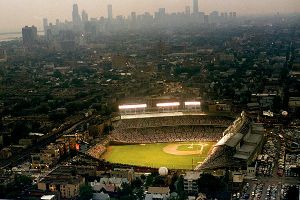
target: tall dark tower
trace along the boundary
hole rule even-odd
[[[107,7],[108,15],[108,19],[111,20],[113,19],[112,9],[112,5],[110,3]]]
[[[82,20],[83,22],[87,22],[88,20],[88,15],[86,11],[84,9],[82,12]]]
[[[72,18],[73,24],[76,25],[80,24],[81,20],[78,9],[78,5],[76,4],[73,5]]]
[[[47,18],[43,18],[43,22],[44,34],[46,35],[47,30],[49,25],[48,24],[48,19]]]
[[[33,47],[36,43],[37,39],[37,28],[34,26],[30,27],[26,26],[22,28],[22,32],[23,44],[25,47],[29,48]]]
[[[190,16],[191,15],[190,11],[190,7],[188,6],[186,6],[185,9],[185,15]]]
[[[199,13],[198,0],[193,0],[193,14],[198,14]]]

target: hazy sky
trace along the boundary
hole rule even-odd
[[[167,12],[178,12],[184,11],[186,5],[192,6],[192,0],[0,0],[0,32],[11,31],[19,31],[23,25],[35,25],[41,28],[42,26],[42,19],[46,17],[53,22],[57,19],[64,21],[64,19],[71,20],[72,4],[77,2],[80,12],[84,8],[88,13],[90,17],[108,16],[106,10],[107,4],[113,4],[113,15],[123,15],[127,16],[131,11],[135,11],[139,14],[147,11],[152,13],[161,7],[165,7]],[[223,11],[236,11],[238,15],[259,14],[291,13],[300,12],[300,0],[199,0],[199,10],[208,13],[214,10]]]

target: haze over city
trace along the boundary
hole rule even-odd
[[[77,3],[80,11],[82,10],[86,10],[90,17],[98,18],[102,16],[107,16],[107,5],[112,3],[114,17],[117,15],[122,15],[127,17],[133,11],[137,12],[137,14],[141,14],[145,12],[153,13],[162,7],[166,8],[166,13],[179,12],[184,12],[185,6],[192,6],[192,0],[164,0],[162,1],[154,0],[90,0],[12,0],[0,0],[0,32],[20,31],[22,26],[35,24],[41,31],[42,27],[42,18],[47,17],[51,22],[58,18],[62,21],[66,20],[71,20],[72,4]],[[215,10],[222,12],[234,11],[238,13],[239,16],[244,15],[273,15],[277,13],[283,14],[292,13],[296,13],[300,11],[300,1],[296,0],[260,0],[262,1],[255,0],[251,1],[245,0],[213,0],[207,1],[201,0],[199,3],[199,11],[207,13],[211,12]]]

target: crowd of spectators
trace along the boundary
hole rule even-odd
[[[235,148],[224,145],[220,145],[222,146],[215,146],[212,150],[208,157],[206,158],[202,164],[197,166],[196,168],[199,169],[212,169],[224,167],[231,166],[235,165],[235,163],[232,156],[233,156],[236,150],[235,149]]]
[[[192,115],[190,116],[179,116],[159,117],[147,118],[125,119],[119,121],[114,124],[114,129],[108,137],[107,141],[98,144],[89,149],[88,154],[96,158],[100,158],[102,154],[106,151],[106,146],[110,142],[134,144],[147,143],[170,142],[193,141],[217,141],[222,139],[224,130],[234,121],[231,118],[218,116],[196,115]],[[227,158],[221,158],[227,150],[225,146],[223,147],[214,148],[213,156],[217,157],[222,160]],[[213,158],[211,162],[216,159]]]
[[[165,142],[196,141],[216,141],[221,139],[224,128],[220,127],[211,126],[193,125],[183,125],[179,126],[171,126],[153,127],[137,128],[119,129],[115,129],[113,133],[110,136],[110,140],[113,141],[123,143],[148,143]]]
[[[105,154],[106,148],[106,147],[109,143],[109,140],[105,139],[107,140],[105,140],[100,143],[98,143],[90,148],[89,149],[87,152],[87,154],[95,158],[100,159],[101,156],[104,152]]]
[[[225,142],[221,145],[216,145],[212,150],[209,155],[204,161],[204,162],[197,166],[196,169],[214,169],[218,168],[234,166],[238,164],[233,157],[233,156],[236,152],[236,148],[234,147],[227,146]],[[250,122],[248,118],[245,118],[237,127],[236,125],[237,128],[230,130],[233,132],[231,133],[227,133],[228,136],[231,137],[236,133],[241,133],[245,135],[248,131],[250,127]]]
[[[118,129],[136,128],[153,127],[169,126],[190,125],[214,125],[218,126],[227,127],[233,122],[233,119],[226,117],[219,116],[197,115],[184,115],[182,116],[176,116],[160,117],[144,118],[128,119],[124,119],[115,124],[115,128]]]

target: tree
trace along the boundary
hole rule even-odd
[[[140,176],[141,180],[145,181],[147,177],[143,174]]]
[[[143,181],[139,178],[138,177],[132,181],[131,186],[134,188],[138,188],[142,187],[143,183]]]
[[[112,131],[112,126],[110,125],[105,125],[103,132],[105,135],[109,134],[110,131]]]
[[[6,187],[2,187],[0,190],[0,198],[4,197],[6,198],[15,199],[19,197],[22,192],[23,191],[29,188],[32,188],[32,180],[30,177],[23,175],[15,175],[14,180],[13,182],[8,184]]]
[[[147,186],[151,186],[153,182],[154,178],[152,174],[151,174],[147,176],[145,185]]]
[[[135,194],[138,200],[143,200],[145,198],[144,189],[141,187],[140,187],[135,190]]]
[[[288,191],[287,189],[286,199],[288,200],[292,200],[297,199],[298,195],[299,195],[298,192],[299,192],[297,187],[295,186],[291,186],[293,187],[289,187]]]
[[[184,190],[184,179],[182,175],[180,176],[179,176],[176,182],[176,189],[178,194],[178,198],[179,200],[183,200],[187,199],[187,194]]]
[[[143,200],[145,196],[144,193],[143,184],[143,180],[142,182],[141,178],[138,177],[132,181],[131,184],[133,191],[134,196],[138,199],[141,200]]]
[[[154,179],[152,184],[154,185],[152,186],[159,187],[166,185],[165,184],[165,178],[162,176],[156,176]]]
[[[176,182],[178,179],[178,177],[176,173],[174,174],[173,175],[171,179],[170,187],[170,191],[172,192],[176,191]]]
[[[198,186],[201,192],[204,192],[206,194],[213,194],[218,191],[220,191],[222,186],[221,181],[220,179],[210,174],[204,173],[206,174],[202,174],[198,182]]]
[[[15,182],[14,180],[15,185],[22,187],[27,186],[33,185],[32,184],[32,179],[30,177],[23,175],[16,175],[15,178]]]
[[[133,193],[133,190],[130,184],[126,183],[122,183],[121,189],[118,191],[119,195],[119,199],[126,200],[132,200],[136,199],[136,197]]]
[[[80,187],[79,194],[79,199],[82,200],[90,200],[93,196],[93,190],[91,186],[89,185],[83,185]]]
[[[30,131],[31,131],[28,123],[23,121],[18,121],[15,125],[12,132],[12,137],[16,143],[17,141],[18,143],[18,140],[27,136]]]
[[[62,78],[63,76],[61,72],[57,70],[56,69],[53,73],[53,76],[56,78]]]

